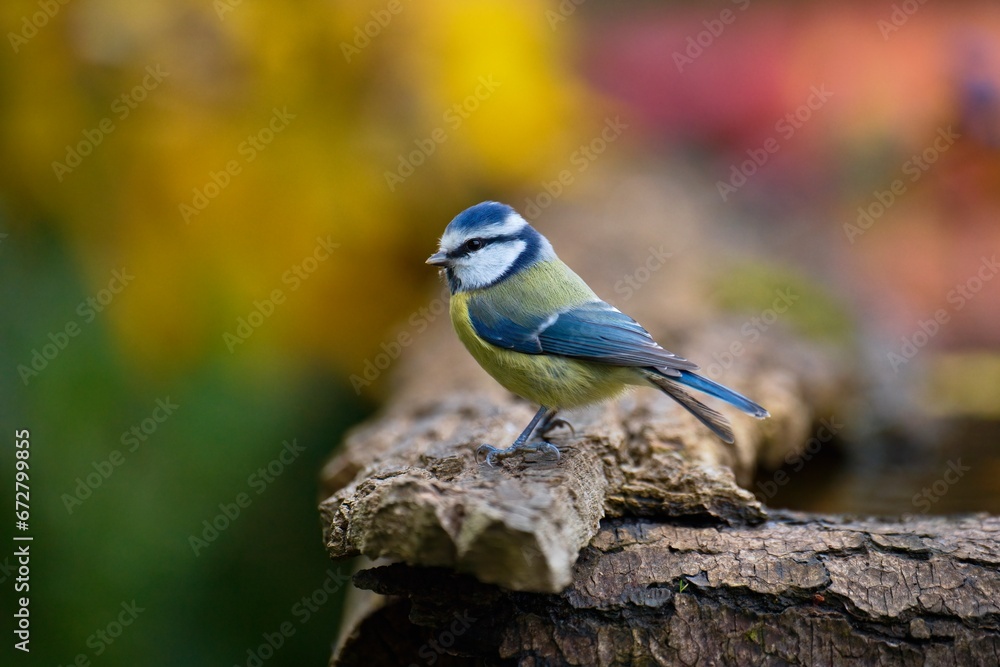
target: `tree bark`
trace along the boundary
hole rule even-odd
[[[360,555],[391,558],[417,565],[450,567],[513,590],[557,593],[572,582],[572,569],[580,551],[597,533],[601,519],[630,516],[740,525],[764,522],[767,512],[736,480],[749,481],[756,462],[767,449],[789,450],[806,441],[820,401],[813,397],[838,395],[842,381],[833,362],[816,363],[821,351],[777,338],[740,360],[749,377],[726,380],[771,409],[771,418],[763,421],[733,414],[737,445],[724,444],[667,397],[650,389],[606,405],[574,420],[576,435],[566,433],[554,439],[562,453],[557,462],[511,457],[495,468],[476,463],[474,450],[482,442],[505,443],[534,409],[509,397],[458,393],[431,402],[408,399],[405,391],[383,419],[350,435],[345,450],[326,469],[327,488],[332,494],[321,506],[329,552],[335,558]],[[781,363],[763,369],[756,361],[780,356],[772,345],[781,347]],[[699,338],[706,345],[727,335],[707,332]]]
[[[576,563],[572,585],[557,595],[512,592],[442,568],[425,569],[395,563],[358,573],[356,584],[391,597],[354,630],[339,655],[338,665],[431,664],[464,665],[522,664],[527,665],[998,665],[1000,654],[1000,519],[976,515],[962,519],[914,518],[897,521],[858,520],[780,512],[759,526],[681,526],[639,518],[607,520]],[[386,653],[371,653],[377,645]]]

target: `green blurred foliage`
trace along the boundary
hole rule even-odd
[[[725,273],[716,276],[710,298],[721,308],[756,314],[759,318],[766,311],[770,317],[777,310],[778,318],[801,335],[817,340],[846,345],[856,342],[857,327],[849,308],[814,279],[791,269],[760,263],[745,263],[727,266]]]
[[[256,646],[261,634],[294,617],[291,610],[295,602],[322,584],[328,564],[321,544],[314,505],[318,496],[316,472],[345,428],[367,410],[342,382],[281,362],[249,367],[214,362],[173,381],[150,382],[128,366],[105,322],[95,318],[25,388],[15,373],[4,374],[0,418],[8,427],[31,430],[31,493],[33,661],[67,664],[80,652],[103,664],[236,664],[243,647]],[[0,281],[6,318],[1,362],[9,369],[24,361],[21,350],[47,342],[49,333],[59,331],[87,295],[70,268],[72,262],[52,240],[44,240],[29,254],[17,255],[1,248]],[[338,614],[336,601],[328,603],[287,643],[285,660],[321,663]],[[251,502],[213,539],[195,553],[190,536],[203,536],[202,520],[214,521],[225,503],[230,511],[238,493],[246,493]],[[134,601],[145,610],[117,641],[97,656],[104,643],[94,633],[116,619],[121,603]],[[280,455],[283,440],[294,440],[305,449],[266,484],[249,478]],[[27,282],[23,277],[40,264],[54,270]],[[176,406],[168,417],[158,403]],[[5,489],[11,466],[4,460]],[[46,314],[40,317],[37,304],[46,304]]]

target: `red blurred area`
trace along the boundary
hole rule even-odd
[[[724,5],[650,8],[624,16],[593,15],[578,55],[583,71],[597,89],[629,105],[643,122],[647,143],[664,155],[693,157],[719,189],[724,203],[786,233],[791,254],[797,246],[820,246],[821,269],[856,295],[871,320],[893,339],[908,335],[943,308],[949,320],[934,344],[947,347],[998,346],[1000,337],[1000,282],[992,258],[1000,254],[1000,4],[983,2],[946,4],[876,3],[786,5],[736,2]],[[746,182],[732,191],[721,185],[738,182],[742,164]]]

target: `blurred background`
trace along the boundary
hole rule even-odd
[[[319,537],[317,473],[349,427],[370,415],[392,390],[391,368],[441,311],[437,276],[423,264],[448,220],[484,198],[509,202],[545,233],[547,221],[575,208],[600,224],[617,225],[626,209],[669,218],[680,209],[716,250],[702,259],[711,280],[698,300],[752,322],[746,336],[766,336],[780,289],[806,295],[778,323],[850,350],[866,373],[858,395],[871,404],[828,445],[784,466],[792,481],[771,493],[775,469],[761,470],[756,490],[771,507],[886,514],[1000,511],[1000,263],[1000,7],[994,2],[674,2],[377,0],[349,3],[307,1],[276,5],[231,0],[131,3],[120,0],[20,0],[4,3],[0,95],[0,411],[6,442],[0,487],[13,496],[15,430],[31,431],[32,653],[13,664],[187,665],[326,664],[350,565],[328,563]],[[645,250],[624,263],[611,302],[644,285]],[[0,556],[4,611],[13,608],[12,547]],[[670,193],[671,210],[652,209],[642,192]],[[664,227],[666,251],[686,251]]]

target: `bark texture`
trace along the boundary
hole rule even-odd
[[[750,379],[735,378],[731,383],[769,408],[773,417],[761,422],[737,413],[732,415],[738,445],[725,445],[668,398],[650,389],[573,419],[576,433],[553,438],[563,452],[558,463],[511,457],[493,469],[476,463],[474,451],[481,442],[506,443],[530,417],[534,408],[507,398],[455,393],[429,404],[403,404],[383,419],[350,435],[345,451],[325,471],[332,494],[321,506],[328,550],[333,557],[357,556],[397,559],[413,565],[449,567],[517,591],[558,592],[571,583],[573,566],[581,549],[597,534],[601,519],[626,516],[670,518],[735,525],[761,523],[767,515],[755,497],[737,484],[737,476],[746,481],[765,448],[787,450],[807,440],[818,402],[807,402],[809,396],[838,394],[840,380],[833,363],[816,364],[818,350],[775,339],[782,350],[782,364],[759,368],[751,354],[741,360]],[[755,354],[773,359],[777,352],[762,344]],[[706,332],[701,339],[710,342],[719,335]]]
[[[366,570],[356,575],[356,584],[392,597],[355,630],[338,658],[340,666],[370,664],[377,637],[394,637],[381,645],[396,652],[380,656],[376,664],[429,664],[430,656],[449,656],[444,664],[467,665],[1000,665],[1000,519],[976,515],[960,519],[919,518],[885,521],[777,513],[768,522],[754,526],[682,526],[636,518],[608,520],[582,553],[574,569],[573,583],[560,594],[519,593],[484,584],[444,569],[423,569],[397,564]],[[395,641],[398,627],[409,628],[406,640]]]

